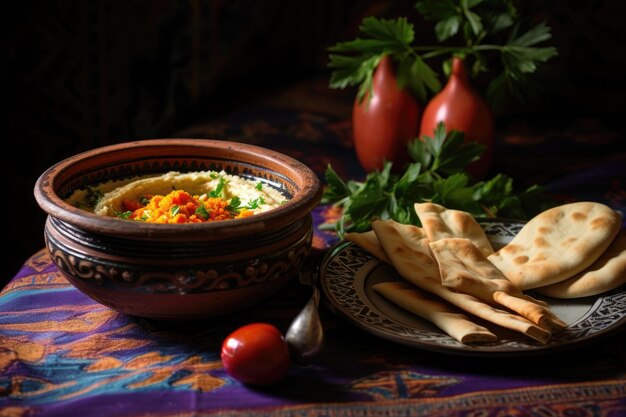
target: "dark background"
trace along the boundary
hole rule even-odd
[[[363,17],[371,15],[390,17],[404,15],[416,22],[417,39],[432,44],[432,24],[420,20],[412,8],[414,1],[282,0],[269,1],[151,0],[77,0],[73,1],[47,0],[3,4],[3,94],[7,131],[4,136],[2,174],[8,190],[3,206],[5,229],[3,236],[9,248],[3,257],[0,285],[9,280],[29,255],[43,247],[43,225],[45,217],[33,198],[33,187],[38,176],[51,165],[78,152],[103,145],[135,139],[169,137],[200,120],[216,120],[240,108],[251,105],[299,82],[328,80],[327,47],[339,41],[353,39]],[[623,132],[625,53],[624,9],[621,0],[523,1],[519,9],[535,20],[546,20],[553,30],[552,43],[560,53],[540,75],[543,88],[541,100],[525,107],[511,106],[498,114],[497,122],[518,118],[527,124],[555,122],[567,126],[570,120],[588,121],[586,128]],[[352,90],[337,95],[337,100],[351,100]]]

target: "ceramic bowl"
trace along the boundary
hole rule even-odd
[[[269,297],[297,273],[311,250],[312,236],[311,212],[321,199],[322,187],[318,176],[305,165],[283,154],[256,146],[228,141],[189,139],[156,139],[117,144],[84,152],[57,163],[42,174],[36,183],[34,193],[38,204],[48,215],[44,232],[46,246],[52,259],[67,279],[78,289],[96,301],[126,314],[150,318],[173,320],[213,317],[244,309]],[[288,201],[277,208],[242,219],[190,224],[153,224],[101,216],[73,206],[64,201],[73,191],[109,180],[173,171],[186,171],[216,170],[255,179],[280,190],[288,197]]]

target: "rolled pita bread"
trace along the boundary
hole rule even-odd
[[[458,310],[444,301],[435,300],[432,296],[420,290],[407,282],[384,282],[371,287],[376,291],[395,304],[413,313],[434,324],[446,333],[461,343],[483,343],[497,341],[497,336],[485,328],[474,323]]]
[[[545,295],[556,298],[574,298],[592,296],[597,295],[615,289],[622,285],[626,284],[626,233],[621,233],[611,244],[607,250],[588,268],[575,276],[563,281],[548,286],[535,288],[534,290]]]
[[[548,209],[531,219],[520,231],[511,242],[496,252],[487,257],[518,289],[523,290],[545,286],[568,279],[590,266],[608,247],[619,231],[621,224],[621,218],[614,210],[600,203],[590,202],[577,202]]]
[[[471,295],[455,292],[442,285],[439,270],[436,262],[431,255],[426,234],[421,228],[410,225],[404,225],[391,220],[375,220],[371,225],[392,264],[400,275],[408,281],[422,289],[438,296],[465,311],[497,325],[520,332],[542,343],[546,343],[551,336],[550,332],[524,318],[493,307]]]
[[[456,237],[469,239],[485,256],[491,255],[494,251],[484,231],[472,215],[463,211],[449,209],[443,206],[432,203],[415,203],[414,208],[429,240],[435,242],[441,239]]]
[[[506,279],[502,274],[484,255],[474,244],[467,239],[457,238],[449,238],[429,243],[429,245],[438,264],[443,285],[457,291],[472,295],[489,304],[494,305],[498,304],[515,312],[543,328],[552,331],[559,331],[566,327],[565,323],[556,317],[545,304],[525,295]]]

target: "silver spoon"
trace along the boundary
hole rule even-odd
[[[322,326],[318,311],[318,306],[320,298],[320,294],[318,289],[312,279],[313,272],[308,268],[300,273],[299,281],[303,284],[310,286],[313,292],[311,297],[305,306],[294,319],[290,325],[285,335],[285,340],[289,347],[292,358],[295,362],[304,364],[309,362],[320,353],[324,342],[324,335]]]

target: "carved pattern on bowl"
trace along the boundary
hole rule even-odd
[[[215,291],[222,291],[247,287],[265,283],[282,275],[293,273],[300,268],[310,251],[312,236],[312,228],[303,238],[283,250],[267,255],[234,263],[202,265],[191,265],[185,268],[170,268],[155,270],[147,270],[145,266],[140,268],[120,262],[115,264],[89,256],[80,258],[70,253],[55,242],[54,238],[47,236],[46,244],[53,260],[59,269],[71,278],[87,281],[92,281],[98,286],[109,286],[139,290],[150,293],[170,293],[177,294],[200,293]]]

